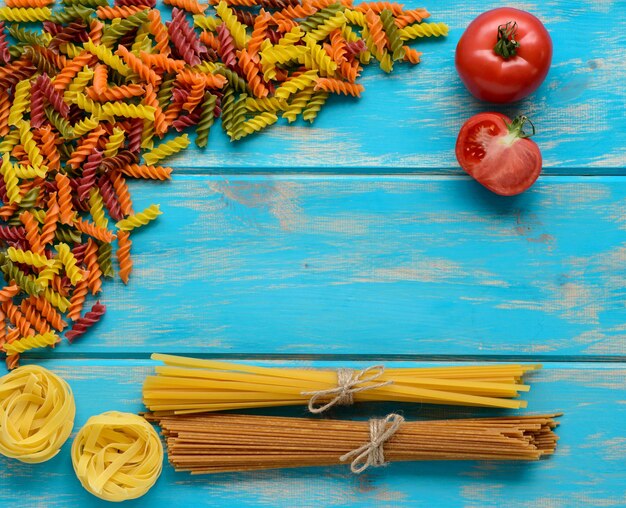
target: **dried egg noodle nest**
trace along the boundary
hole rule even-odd
[[[71,452],[74,469],[78,478],[85,489],[101,499],[117,502],[137,498],[143,495],[154,485],[162,470],[163,454],[163,447],[156,431],[144,418],[134,414],[111,411],[90,418],[77,435],[73,443]]]
[[[70,435],[73,427],[75,414],[75,402],[70,386],[57,375],[40,366],[31,365],[20,367],[0,379],[0,454],[28,463],[39,463],[49,460],[57,454]]]

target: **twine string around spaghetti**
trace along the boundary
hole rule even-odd
[[[364,383],[370,383],[382,376],[385,370],[384,365],[374,365],[359,371],[348,368],[341,368],[337,369],[337,386],[334,388],[316,391],[309,391],[301,392],[301,395],[307,396],[311,396],[308,404],[308,410],[315,415],[323,412],[336,405],[353,405],[353,394],[393,384],[393,380],[366,385]],[[329,401],[322,405],[317,405],[319,402],[327,400]]]
[[[359,447],[341,456],[340,459],[343,463],[348,460],[353,459],[350,467],[352,472],[359,475],[371,466],[377,467],[385,464],[384,449],[384,445],[399,429],[405,420],[401,415],[392,413],[381,419],[375,418],[369,419],[369,425],[370,441]]]

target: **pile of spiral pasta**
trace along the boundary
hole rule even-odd
[[[130,231],[153,220],[161,213],[157,204],[135,213],[126,178],[170,179],[171,169],[157,165],[159,161],[188,147],[191,140],[186,130],[191,130],[197,146],[206,147],[211,126],[220,116],[222,129],[235,141],[275,123],[280,115],[291,123],[299,117],[312,122],[331,93],[358,96],[364,88],[356,82],[364,65],[375,60],[388,73],[397,61],[419,62],[420,53],[405,45],[410,39],[447,34],[444,23],[422,23],[429,14],[425,9],[405,10],[399,3],[373,2],[353,6],[350,0],[222,0],[209,15],[209,5],[192,0],[165,0],[172,8],[170,21],[164,21],[153,0],[116,0],[112,7],[104,0],[63,0],[63,5],[52,7],[50,0],[6,0],[7,7],[0,8],[0,138],[0,268],[7,284],[0,292],[0,349],[6,353],[8,368],[17,367],[22,351],[56,345],[68,323],[72,324],[64,336],[71,342],[88,330],[106,311],[99,301],[89,308],[86,297],[101,292],[103,278],[113,276],[113,244],[116,250],[120,278],[126,283],[132,271]]]
[[[55,456],[71,434],[76,410],[73,394],[68,384],[55,374],[39,366],[24,366],[13,371],[0,379],[0,454],[29,463],[40,463],[48,460]]]

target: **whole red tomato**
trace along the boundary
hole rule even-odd
[[[528,138],[529,134],[524,131],[524,126],[529,120],[523,116],[512,120],[503,114],[490,112],[477,114],[469,119],[461,128],[456,142],[456,156],[462,168],[480,183],[493,192],[506,196],[518,194],[528,189],[536,180],[541,172],[542,164],[541,153],[536,143]]]
[[[455,63],[459,76],[467,88],[475,97],[489,102],[504,103],[520,100],[535,91],[544,80],[550,67],[552,56],[552,43],[549,33],[539,19],[528,12],[512,8],[498,8],[482,14],[472,21],[460,39],[456,49]]]

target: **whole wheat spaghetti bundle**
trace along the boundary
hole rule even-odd
[[[539,369],[541,365],[495,365],[416,368],[388,368],[373,366],[360,371],[349,369],[330,370],[285,368],[272,368],[159,354],[153,354],[152,358],[166,364],[155,367],[156,375],[147,377],[143,387],[144,404],[156,415],[182,414],[266,407],[309,404],[309,408],[313,413],[321,412],[333,405],[364,401],[390,401],[507,408],[516,409],[526,407],[526,401],[513,399],[530,388],[522,382],[522,377],[526,372]]]
[[[358,473],[370,466],[399,461],[446,460],[510,460],[533,461],[555,452],[557,437],[553,430],[557,425],[554,414],[532,416],[407,422],[397,414],[381,420],[359,421],[325,420],[228,414],[211,414],[158,417],[149,414],[148,418],[157,421],[166,437],[169,460],[176,470],[199,474],[246,471],[266,469],[333,465],[352,461],[352,471]],[[379,423],[375,437],[372,422]]]

